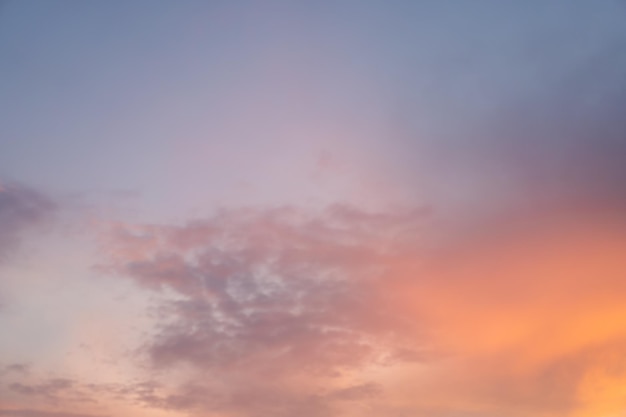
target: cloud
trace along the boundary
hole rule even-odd
[[[57,377],[49,378],[43,378],[34,376],[28,373],[21,372],[16,374],[8,375],[6,377],[0,393],[7,398],[20,399],[20,401],[27,400],[30,405],[44,405],[93,404],[97,403],[96,398],[119,390],[119,387],[106,387],[102,386],[85,384],[73,379]]]
[[[71,389],[74,383],[71,380],[63,378],[55,378],[38,385],[27,385],[20,383],[13,383],[9,385],[9,389],[23,395],[32,396],[42,396],[51,398],[56,396],[60,393],[69,389]]]
[[[620,215],[606,217],[583,211],[574,216],[527,212],[524,223],[497,223],[502,227],[461,227],[440,237],[439,214],[422,208],[384,213],[369,213],[345,206],[336,206],[316,215],[293,208],[224,210],[215,216],[181,225],[114,225],[105,246],[110,260],[104,271],[133,279],[141,288],[159,293],[167,300],[158,307],[160,326],[152,332],[141,351],[160,383],[141,395],[146,406],[196,413],[218,413],[225,416],[352,415],[448,415],[455,413],[483,416],[514,416],[525,413],[579,417],[605,415],[626,405],[617,387],[626,379],[618,353],[626,340],[626,290],[621,272],[625,269],[626,231]]]
[[[96,383],[80,378],[49,376],[49,372],[42,373],[29,371],[5,373],[0,389],[0,396],[4,401],[0,410],[0,415],[15,416],[91,416],[96,417],[112,414],[111,410],[118,410],[112,415],[119,415],[120,410],[137,409],[137,405],[145,405],[155,400],[155,393],[162,387],[160,383],[151,381],[136,382],[131,380],[124,383]],[[28,404],[27,408],[23,407]]]
[[[174,300],[161,307],[162,324],[145,350],[153,366],[162,370],[186,366],[214,376],[208,382],[183,384],[175,394],[154,398],[154,402],[165,408],[228,412],[237,415],[286,415],[307,411],[305,415],[328,415],[330,403],[373,394],[372,384],[350,382],[352,371],[373,363],[396,360],[415,346],[404,346],[403,342],[413,331],[413,323],[395,315],[386,306],[384,295],[375,291],[381,267],[402,253],[430,214],[422,208],[391,213],[370,214],[344,206],[334,206],[318,217],[293,208],[265,210],[255,209],[224,211],[209,219],[195,221],[183,226],[115,226],[108,249],[112,261],[108,271],[131,277],[143,288],[174,293]]]
[[[55,205],[53,201],[42,193],[27,187],[16,184],[0,184],[0,260],[5,259],[17,247],[21,233],[28,228],[41,224],[55,209]]]
[[[81,414],[62,412],[41,411],[37,410],[27,409],[0,409],[0,416],[11,417],[101,417],[91,414]]]
[[[0,375],[3,374],[15,373],[20,374],[26,374],[28,373],[30,369],[30,365],[25,363],[13,363],[5,366],[0,370]]]

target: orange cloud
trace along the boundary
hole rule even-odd
[[[605,355],[626,340],[626,288],[622,277],[626,266],[626,236],[621,225],[596,218],[578,218],[574,221],[539,222],[530,229],[504,232],[494,236],[478,236],[419,265],[406,260],[391,268],[389,279],[394,283],[391,297],[397,300],[396,308],[408,316],[419,317],[431,343],[454,359],[455,366],[438,382],[442,403],[452,404],[454,395],[467,395],[478,403],[484,402],[503,413],[498,403],[508,404],[511,409],[550,402],[552,396],[561,398],[555,403],[554,415],[582,415],[580,410],[597,407],[594,415],[608,415],[626,405],[620,386],[626,374],[622,371],[609,375],[596,369],[600,360],[607,367],[622,367],[619,357]],[[466,386],[450,388],[460,378]],[[541,380],[551,380],[548,387]],[[475,392],[481,385],[485,392]],[[555,394],[565,388],[570,391]]]

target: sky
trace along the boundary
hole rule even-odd
[[[0,0],[0,417],[626,417],[626,3],[620,0],[438,1],[326,0],[156,1]]]

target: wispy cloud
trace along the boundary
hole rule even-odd
[[[55,210],[55,203],[48,197],[44,194],[34,189],[17,184],[8,184],[0,183],[0,260],[5,259],[9,254],[13,250],[17,247],[21,233],[26,229],[41,224]]]
[[[102,417],[102,416],[90,414],[80,414],[63,412],[45,411],[36,410],[30,409],[0,409],[0,416],[13,417]]]

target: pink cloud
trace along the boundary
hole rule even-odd
[[[465,413],[478,416],[553,415],[588,417],[601,410],[604,415],[625,405],[615,385],[626,379],[626,373],[607,370],[622,363],[610,352],[618,352],[626,337],[626,288],[622,283],[626,239],[618,217],[602,219],[585,211],[562,218],[559,212],[527,213],[526,223],[501,223],[502,228],[462,228],[432,240],[433,213],[423,209],[371,214],[347,206],[336,206],[316,215],[292,208],[231,210],[183,225],[117,225],[107,245],[111,258],[107,270],[132,279],[142,287],[173,296],[160,307],[161,323],[142,350],[155,372],[184,374],[178,383],[153,393],[145,403],[161,409],[240,416],[409,414],[423,416]]]

